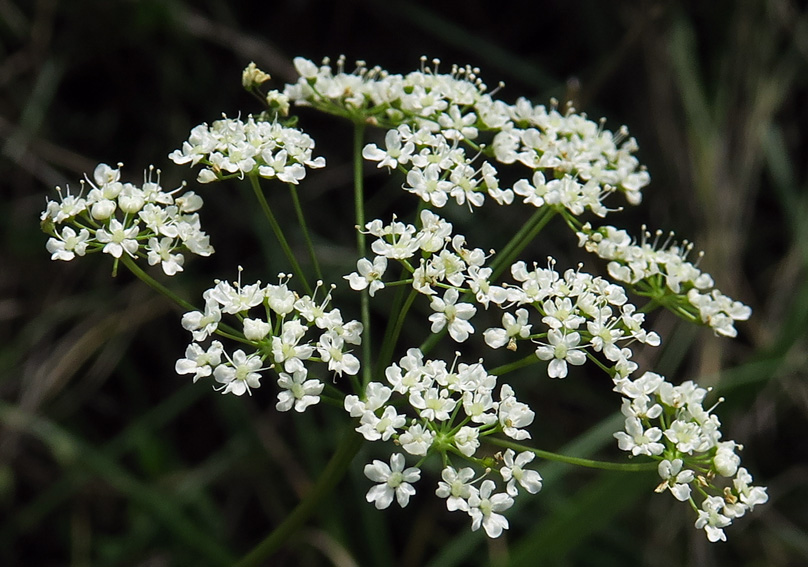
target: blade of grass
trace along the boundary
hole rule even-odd
[[[151,513],[155,521],[160,524],[191,549],[196,551],[203,562],[208,564],[227,565],[232,564],[234,558],[229,551],[209,534],[202,531],[195,523],[188,519],[182,510],[174,505],[175,501],[153,487],[146,485],[113,460],[107,458],[104,454],[71,434],[50,420],[27,413],[5,402],[0,402],[0,422],[10,429],[19,429],[36,437],[49,446],[57,460],[76,463],[120,492],[133,502]]]

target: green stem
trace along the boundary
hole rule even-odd
[[[137,265],[134,259],[124,254],[120,259],[123,264],[139,279],[150,287],[166,297],[187,311],[205,311],[184,300],[149,275]],[[236,341],[247,344],[251,344],[244,340],[239,332],[230,326],[220,322],[215,331],[217,335],[224,336]]]
[[[354,199],[357,230],[357,250],[359,258],[365,258],[367,249],[366,236],[363,231],[365,226],[365,215],[363,165],[362,150],[364,143],[365,124],[357,120],[354,124],[353,149]],[[369,294],[367,289],[360,294],[360,315],[363,328],[362,352],[363,358],[362,391],[372,379],[372,370],[371,355],[372,349],[371,340]]]
[[[134,259],[123,253],[120,259],[123,264],[137,277],[153,289],[166,297],[181,307],[188,311],[195,311],[199,310],[195,306],[181,298],[150,276],[138,266]]]
[[[301,229],[308,248],[311,261],[314,268],[316,277],[320,280],[323,279],[317,256],[314,249],[313,243],[310,237],[307,224],[303,212],[298,195],[296,185],[290,183],[289,186],[294,206]]]
[[[295,274],[301,281],[306,294],[311,295],[312,289],[294,254],[289,245],[277,220],[272,212],[260,186],[257,176],[253,175],[249,175],[250,182],[261,207],[275,234]]]
[[[495,368],[489,371],[490,375],[500,376],[518,369],[527,366],[540,362],[540,359],[536,356],[535,352],[519,360]]]
[[[563,455],[533,448],[510,441],[492,437],[486,439],[486,441],[498,446],[512,449],[519,452],[528,451],[543,459],[590,468],[604,470],[613,470],[627,472],[638,472],[656,470],[658,466],[658,462],[632,463],[619,463],[600,461]]]
[[[553,217],[557,212],[549,206],[538,209],[497,255],[492,262],[490,266],[492,269],[492,281],[499,277],[518,255],[539,233]]]
[[[347,470],[350,464],[362,445],[363,438],[350,429],[340,441],[334,454],[315,484],[292,512],[258,545],[238,562],[234,567],[255,567],[264,563],[266,559],[279,550],[303,524],[322,503],[325,498],[332,492]]]
[[[391,319],[394,313],[395,319],[390,321],[377,361],[376,372],[380,377],[384,370],[391,362],[394,348],[402,329],[405,318],[414,300],[418,294],[415,290],[411,290],[407,298],[402,305],[398,296],[391,312]],[[402,293],[405,288],[401,288]]]

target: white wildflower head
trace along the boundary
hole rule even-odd
[[[366,496],[366,500],[373,503],[377,509],[384,509],[390,506],[395,498],[400,507],[405,507],[409,502],[411,496],[415,495],[415,490],[412,484],[420,480],[420,469],[413,467],[405,468],[405,459],[403,454],[396,453],[390,456],[390,465],[380,460],[375,460],[370,464],[365,465],[364,470],[365,476],[374,482],[378,483],[369,490]]]
[[[151,167],[144,174],[144,183],[140,186],[121,182],[121,164],[116,169],[106,164],[99,164],[91,177],[87,176],[78,195],[74,195],[57,187],[60,200],[47,202],[46,209],[41,215],[42,227],[51,236],[45,245],[53,260],[71,261],[78,256],[100,252],[108,254],[117,260],[125,256],[134,259],[144,255],[150,265],[159,265],[167,276],[173,276],[184,270],[185,252],[206,256],[213,253],[208,237],[201,229],[197,211],[202,207],[202,199],[190,190],[177,197],[185,184],[172,191],[165,191],[160,184],[160,172]]]

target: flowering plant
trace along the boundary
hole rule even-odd
[[[693,245],[644,230],[638,239],[602,220],[624,205],[638,205],[651,178],[635,156],[637,145],[624,126],[614,133],[570,107],[538,106],[523,98],[510,105],[489,92],[477,69],[457,66],[442,74],[437,60],[403,76],[361,63],[346,73],[344,60],[319,64],[297,57],[298,81],[279,90],[262,91],[270,77],[251,63],[243,72],[243,86],[262,100],[266,110],[245,119],[225,117],[193,128],[187,140],[168,157],[176,164],[198,167],[197,183],[209,184],[228,179],[247,180],[287,259],[292,275],[280,271],[274,283],[243,283],[240,266],[236,281],[215,280],[198,305],[187,304],[140,267],[142,259],[173,277],[183,270],[186,253],[207,256],[214,252],[200,222],[201,197],[191,191],[162,189],[159,172],[149,169],[141,186],[121,181],[121,166],[99,165],[77,193],[59,189],[59,201],[49,201],[41,218],[52,259],[65,261],[97,252],[107,254],[186,310],[181,323],[193,338],[174,369],[196,381],[211,381],[222,394],[251,395],[269,377],[276,383],[276,410],[304,412],[325,400],[341,405],[354,431],[336,450],[319,486],[332,487],[366,440],[384,455],[363,467],[370,485],[365,498],[378,509],[406,505],[425,482],[421,474],[427,461],[438,462],[441,474],[429,482],[449,510],[468,514],[471,528],[496,539],[509,527],[507,513],[516,499],[542,490],[542,477],[534,467],[536,457],[627,470],[658,470],[658,493],[667,491],[693,509],[694,523],[711,541],[726,540],[725,527],[768,498],[739,460],[740,444],[723,438],[714,406],[703,406],[710,391],[689,380],[678,384],[639,365],[632,349],[658,346],[663,339],[647,325],[647,314],[661,308],[724,337],[736,337],[735,322],[747,320],[752,310],[718,291],[711,277],[690,260]],[[622,399],[623,429],[613,434],[619,447],[640,463],[600,463],[551,453],[529,445],[536,412],[516,395],[522,383],[543,378],[566,379],[573,368],[585,365],[606,375]],[[340,281],[326,283],[297,192],[310,170],[326,167],[310,136],[297,128],[292,104],[344,118],[354,124],[356,261]],[[498,250],[467,239],[451,220],[485,207],[527,208],[532,214]],[[362,160],[400,176],[402,190],[413,195],[409,208],[388,218],[366,220]],[[552,220],[607,274],[588,273],[583,266],[560,268],[556,259],[522,256]],[[263,181],[288,184],[307,254],[300,259],[264,195]],[[276,549],[305,516],[301,513],[276,529],[243,563],[254,564]],[[359,301],[337,307],[333,295],[339,285],[355,291]],[[371,333],[371,301],[386,321],[383,333]],[[384,129],[384,142],[366,143],[368,127]],[[424,339],[419,345],[403,339],[405,324]],[[454,355],[446,358],[439,347],[449,344]],[[301,506],[323,496],[316,489]],[[486,360],[508,360],[494,368]]]

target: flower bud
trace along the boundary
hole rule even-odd
[[[242,76],[242,83],[245,89],[251,90],[270,79],[271,78],[269,74],[257,68],[256,63],[252,62],[244,69]]]

